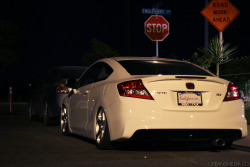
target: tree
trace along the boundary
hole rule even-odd
[[[235,83],[239,83],[240,82],[244,83],[248,81],[250,77],[249,78],[250,74],[250,56],[247,56],[243,57],[237,58],[230,62],[224,65],[221,69],[221,77],[231,81]]]
[[[245,96],[250,96],[250,58],[250,54],[249,56],[245,56],[243,57],[237,58],[222,66],[221,71],[221,77],[230,81],[234,83],[243,91]]]
[[[103,58],[112,57],[119,57],[119,52],[111,48],[106,44],[105,43],[100,41],[96,39],[92,39],[91,42],[91,52],[87,54],[87,55],[83,57],[82,62],[83,60],[83,65],[88,66],[95,62],[96,61]]]
[[[232,58],[236,52],[237,47],[230,48],[230,44],[228,43],[224,44],[224,42],[223,40],[221,45],[219,36],[215,36],[210,42],[210,44],[208,48],[197,49],[204,55],[201,56],[200,57],[198,53],[196,53],[192,56],[191,60],[198,59],[197,61],[203,68],[208,69],[213,64],[217,65],[216,66],[216,75],[219,76],[219,71],[220,65],[227,63],[232,60]]]
[[[198,65],[207,70],[209,70],[211,63],[212,59],[210,57],[210,59],[208,58],[204,55],[200,56],[196,51],[192,56],[189,61],[191,61],[193,63]]]

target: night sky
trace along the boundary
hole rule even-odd
[[[152,42],[144,33],[144,23],[151,15],[142,13],[142,8],[151,8],[161,0],[33,0],[28,1],[24,0],[0,0],[0,19],[11,21],[14,25],[18,26],[18,65],[14,68],[28,68],[30,73],[35,66],[58,66],[65,65],[69,66],[76,65],[82,65],[82,57],[90,51],[90,43],[91,39],[98,39],[118,51],[121,56],[155,56],[155,42]],[[162,9],[171,9],[172,15],[164,15],[165,19],[170,23],[170,34],[165,40],[159,43],[159,57],[182,59],[188,59],[197,49],[204,46],[204,23],[205,19],[200,13],[205,4],[205,0],[162,0],[160,7]],[[226,43],[231,43],[232,46],[238,46],[238,51],[237,56],[250,56],[250,33],[249,35],[250,27],[249,23],[250,9],[250,0],[230,0],[240,11],[239,16],[223,31],[223,36]],[[209,22],[209,38],[213,37],[219,33]]]
[[[151,8],[160,1],[153,0],[90,0],[79,1],[73,0],[39,0],[27,1],[1,0],[0,5],[1,18],[11,20],[19,27],[19,39],[20,65],[27,65],[35,64],[46,65],[81,65],[81,57],[90,51],[90,43],[91,39],[97,39],[107,44],[118,51],[121,56],[155,56],[155,42],[152,42],[144,33],[144,23],[150,15],[141,13],[143,8]],[[163,0],[160,9],[169,9],[173,12],[170,16],[166,15],[164,16],[170,24],[170,34],[163,42],[159,42],[159,57],[175,57],[179,59],[186,59],[195,52],[197,47],[204,47],[204,18],[200,13],[204,6],[205,0],[198,0],[180,1],[173,0]],[[249,33],[250,27],[248,23],[250,14],[249,9],[250,2],[247,0],[230,0],[241,12],[239,16],[228,26],[224,32],[224,38],[225,42],[229,42],[239,47],[239,56],[244,55],[250,55],[249,47],[250,43]],[[210,38],[219,33],[210,23]]]

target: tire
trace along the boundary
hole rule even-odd
[[[37,115],[34,115],[33,112],[33,108],[32,110],[33,106],[32,108],[32,102],[33,101],[29,100],[28,105],[28,117],[29,121],[33,121],[37,120]]]
[[[113,147],[111,143],[110,137],[108,124],[107,119],[105,112],[105,111],[102,107],[98,112],[96,116],[96,145],[98,149],[106,150],[111,149],[113,149]]]
[[[66,107],[62,107],[61,111],[60,120],[60,128],[61,132],[64,136],[68,136],[70,133],[69,134],[68,119],[68,113]]]
[[[46,126],[48,126],[53,125],[53,121],[52,120],[49,116],[48,107],[47,101],[46,100],[44,104],[43,117],[43,121]]]

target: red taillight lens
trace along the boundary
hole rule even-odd
[[[122,96],[131,97],[147,99],[153,100],[153,98],[152,97],[143,84],[141,80],[131,80],[133,81],[122,82],[124,83],[119,83],[117,87],[118,87],[119,94]]]
[[[64,84],[60,84],[60,86],[58,86],[56,92],[59,93],[68,93],[68,89],[67,88]]]
[[[241,99],[241,95],[239,89],[237,88],[239,87],[234,84],[235,83],[230,82],[228,86],[227,92],[225,97],[224,101],[228,101]]]

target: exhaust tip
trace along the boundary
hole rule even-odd
[[[223,139],[221,138],[217,138],[211,142],[211,145],[217,147],[225,147],[226,143],[227,142]]]

